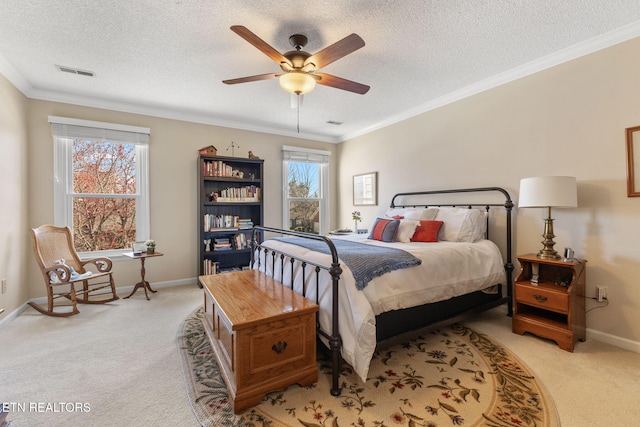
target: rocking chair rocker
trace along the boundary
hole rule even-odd
[[[81,261],[74,247],[72,234],[69,227],[58,227],[50,225],[44,225],[31,230],[31,234],[34,253],[42,274],[47,292],[48,304],[46,309],[42,306],[30,301],[29,305],[38,311],[49,316],[66,317],[78,314],[77,303],[100,304],[118,300],[111,270],[113,264],[109,258],[102,257]],[[71,305],[54,305],[54,300],[62,297],[71,301]],[[64,306],[71,307],[71,311],[57,311],[53,309]],[[97,292],[101,299],[88,299]],[[76,285],[82,283],[82,289],[76,290]],[[92,270],[86,269],[86,265],[93,265]],[[105,289],[110,291],[99,292]]]

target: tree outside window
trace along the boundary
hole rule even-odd
[[[328,196],[328,172],[330,153],[326,151],[287,146],[283,146],[283,187],[284,191],[283,206],[283,227],[291,230],[319,234],[324,234],[328,232],[329,217]]]
[[[148,178],[148,149],[149,129],[132,126],[90,121],[61,117],[50,116],[54,146],[54,225],[68,226],[72,229],[75,248],[80,254],[92,252],[91,256],[119,256],[123,249],[131,248],[133,242],[149,239]]]
[[[136,172],[135,145],[87,140],[74,140],[72,149],[73,191],[72,195],[73,229],[75,249],[79,252],[89,252],[101,250],[111,250],[127,248],[136,240],[136,199],[131,196],[136,196]]]
[[[320,198],[318,177],[319,175],[319,165],[311,163],[289,162],[289,179],[288,183],[289,191],[289,217],[290,223],[289,228],[292,230],[319,234],[320,223],[320,203],[318,199]]]

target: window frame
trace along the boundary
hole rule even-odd
[[[319,231],[320,236],[329,233],[329,166],[331,153],[327,151],[289,146],[282,146],[283,158],[283,211],[282,228],[288,230],[290,222],[289,209],[290,201],[296,201],[300,200],[311,201],[318,201],[320,211]],[[320,197],[310,197],[306,198],[296,197],[289,197],[289,162],[306,163],[319,164],[319,191]]]
[[[62,125],[61,129],[52,130],[54,148],[54,222],[56,226],[69,226],[73,231],[73,199],[77,197],[118,198],[134,198],[136,202],[136,241],[148,240],[150,235],[149,186],[149,156],[148,137],[151,131],[147,128],[61,117],[49,116],[49,121],[53,126]],[[136,179],[136,193],[132,194],[77,193],[73,192],[73,176],[72,163],[73,143],[74,139],[84,139],[105,142],[135,145]],[[122,252],[129,248],[105,250],[78,253],[81,258],[105,256],[112,258],[122,257]],[[112,131],[119,135],[113,139],[107,136]],[[78,130],[82,136],[77,136],[74,130]]]

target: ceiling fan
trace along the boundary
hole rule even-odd
[[[302,50],[308,41],[306,36],[299,34],[295,34],[289,37],[289,42],[296,49],[282,54],[276,50],[244,26],[236,25],[231,27],[231,30],[250,43],[278,64],[283,72],[279,73],[269,73],[233,79],[223,80],[224,84],[234,84],[278,78],[281,86],[286,91],[296,95],[302,95],[315,89],[316,83],[360,94],[366,94],[370,88],[366,85],[328,74],[317,72],[318,70],[364,46],[364,40],[356,34],[352,34],[312,55]]]

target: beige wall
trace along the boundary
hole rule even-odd
[[[7,265],[13,265],[10,279],[16,291],[5,305],[8,314],[30,299],[45,295],[41,277],[32,255],[28,232],[29,228],[53,222],[53,146],[48,116],[53,115],[147,127],[151,129],[150,144],[150,189],[151,235],[157,242],[157,251],[164,253],[165,257],[147,262],[147,279],[151,282],[195,283],[197,265],[196,192],[196,161],[198,149],[211,145],[217,146],[219,155],[232,155],[231,151],[225,151],[232,141],[236,143],[235,156],[246,157],[249,150],[265,160],[265,223],[272,226],[282,226],[282,200],[281,181],[282,173],[281,146],[286,145],[336,151],[334,144],[186,122],[59,103],[26,99],[4,80],[0,90],[10,92],[12,97],[2,94],[0,99],[12,99],[16,110],[23,109],[7,118],[11,124],[0,128],[8,136],[2,138],[4,152],[6,143],[9,156],[1,156],[10,176],[2,180],[2,199],[11,209],[1,213],[0,235],[4,243],[0,274],[4,274]],[[132,285],[139,280],[140,264],[127,259],[114,259],[115,280],[118,287]],[[29,130],[29,155],[26,161],[27,126]],[[337,162],[334,155],[331,173],[335,176]],[[337,194],[336,181],[332,180],[332,193]]]
[[[0,74],[0,278],[7,281],[6,293],[0,293],[0,309],[5,309],[4,314],[0,315],[0,321],[18,306],[25,302],[28,297],[28,290],[22,284],[26,276],[27,268],[24,260],[27,253],[27,235],[24,231],[27,227],[27,155],[28,151],[27,114],[27,99],[10,83]]]
[[[640,38],[638,38],[434,110],[413,118],[343,143],[340,147],[339,183],[341,188],[350,188],[352,174],[374,171],[379,173],[379,206],[361,210],[366,224],[385,211],[394,193],[413,190],[491,186],[505,187],[517,202],[520,179],[528,176],[568,175],[577,177],[579,208],[553,210],[557,248],[572,247],[578,256],[587,259],[587,293],[595,295],[595,285],[608,286],[610,305],[587,313],[588,336],[611,341],[640,351],[640,198],[626,197],[626,171],[625,128],[640,125],[640,54]],[[539,251],[545,213],[544,209],[515,209],[515,253]],[[340,192],[338,217],[341,224],[351,224],[350,213],[353,209],[350,192]],[[596,305],[588,300],[588,308]]]
[[[530,176],[559,174],[577,176],[580,208],[554,211],[557,248],[572,246],[578,256],[588,259],[587,290],[592,295],[596,285],[608,286],[610,305],[587,313],[588,336],[640,350],[640,294],[637,283],[640,272],[638,209],[640,198],[626,198],[626,162],[624,128],[640,125],[640,87],[638,80],[640,39],[635,39],[457,102],[335,146],[331,144],[51,102],[28,100],[0,75],[0,144],[0,184],[1,188],[0,237],[3,245],[0,260],[0,278],[8,278],[8,292],[0,297],[0,306],[11,312],[29,299],[43,295],[42,283],[33,260],[27,229],[53,220],[52,181],[52,145],[47,115],[55,115],[151,127],[151,231],[166,258],[149,265],[148,276],[151,282],[189,281],[196,275],[196,193],[195,162],[197,149],[213,143],[223,155],[232,140],[242,147],[236,152],[243,157],[249,149],[266,160],[266,224],[281,225],[281,178],[280,147],[288,144],[333,151],[331,227],[352,226],[351,175],[378,170],[379,176],[379,206],[361,209],[366,226],[384,211],[394,193],[400,191],[478,186],[503,186],[517,202],[519,179]],[[515,210],[515,253],[538,251],[544,213],[541,209]],[[118,287],[134,283],[139,275],[138,265],[130,261],[117,261],[115,267]]]

